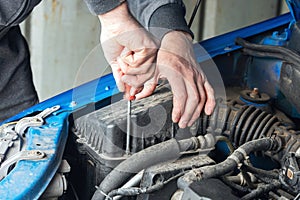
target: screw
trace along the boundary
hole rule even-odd
[[[294,175],[293,171],[290,169],[288,169],[287,172],[287,177],[292,180]]]
[[[70,107],[74,107],[78,104],[77,103],[76,101],[72,101],[70,104]]]
[[[260,97],[259,90],[258,88],[254,88],[250,93],[249,96],[255,99]]]

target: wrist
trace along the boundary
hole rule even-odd
[[[173,30],[168,32],[164,35],[163,39],[166,38],[185,38],[192,42],[193,40],[193,39],[190,33],[183,31],[175,30]]]
[[[179,31],[173,30],[175,31],[171,31],[165,34],[161,41],[161,43],[160,50],[164,50],[170,53],[172,53],[176,55],[180,54],[181,56],[190,54],[192,53],[192,49],[193,43],[192,36],[188,33],[183,31]],[[181,50],[185,49],[184,50],[184,51]]]
[[[170,46],[170,45],[172,46],[178,44],[192,44],[193,42],[192,36],[188,33],[184,31],[181,31],[174,30],[167,32],[163,37],[161,43],[164,47],[165,45]],[[176,41],[175,43],[173,42]]]

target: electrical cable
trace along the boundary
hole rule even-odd
[[[177,141],[176,139],[171,139],[161,143],[156,144],[140,151],[130,156],[130,157],[123,161],[106,176],[97,189],[93,195],[92,200],[103,200],[107,195],[111,191],[117,188],[130,177],[135,173],[154,165],[159,163],[176,159],[180,157],[182,153],[190,150],[205,149],[210,149],[215,146],[215,137],[211,134],[207,134],[204,136],[193,137]]]
[[[294,63],[300,63],[300,55],[294,51],[285,47],[281,46],[264,45],[251,43],[239,37],[235,39],[236,44],[237,44],[245,48],[258,51],[265,52],[269,53],[282,54],[287,57],[288,57],[296,62]]]
[[[294,60],[289,57],[279,53],[262,52],[258,51],[245,48],[242,51],[244,54],[253,56],[258,57],[264,57],[275,58],[286,61],[296,66],[300,64],[298,63],[296,63],[298,62]]]
[[[130,179],[127,183],[126,183],[120,188],[130,188],[135,186],[139,184],[143,176],[144,172],[144,170],[141,171]],[[118,200],[122,198],[121,194],[120,196],[114,196],[113,200]]]
[[[237,190],[242,193],[247,193],[251,191],[249,188],[245,187],[244,187],[229,180],[228,181],[228,177],[221,177],[221,179],[224,183],[230,187],[235,189],[236,190]]]
[[[279,188],[281,185],[282,184],[278,181],[274,180],[274,182],[269,184],[262,184],[257,187],[257,189],[253,190],[248,194],[241,198],[241,200],[249,200],[254,199],[260,196],[261,195],[266,193],[276,188]]]
[[[193,22],[197,12],[201,3],[201,0],[197,0],[197,1],[192,14],[188,24],[188,26],[190,29]]]
[[[282,46],[263,45],[259,44],[251,43],[239,37],[234,41],[237,43],[237,44],[249,49],[251,49],[266,52],[277,53],[281,53],[292,57],[297,60],[300,61],[300,57],[298,53],[292,50]]]
[[[252,152],[261,151],[265,151],[274,150],[278,148],[279,142],[274,138],[263,138],[251,141],[244,144],[237,149],[224,161],[215,165],[210,166],[206,166],[191,170],[183,176],[179,178],[177,182],[178,188],[183,189],[183,190],[194,182],[197,182],[202,180],[223,175],[229,172],[236,167]]]
[[[274,179],[278,179],[279,178],[279,174],[274,171],[269,171],[257,168],[247,165],[242,165],[241,168],[242,169],[254,174],[258,174],[257,175],[266,177]]]
[[[112,197],[117,196],[134,196],[140,194],[142,194],[151,193],[160,189],[165,185],[174,180],[178,178],[183,175],[184,175],[185,172],[181,172],[177,174],[164,181],[156,183],[156,184],[146,188],[133,187],[127,188],[120,188],[113,190],[107,195],[105,200],[111,200],[115,199]]]

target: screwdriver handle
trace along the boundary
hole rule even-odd
[[[130,94],[131,85],[130,87],[128,84],[124,83],[125,85],[125,94]],[[133,96],[129,95],[128,100],[130,101],[135,100],[135,96]],[[122,76],[125,75],[122,71]]]

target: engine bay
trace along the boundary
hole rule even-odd
[[[170,121],[170,117],[172,101],[172,94],[166,85],[162,85],[152,97],[133,103],[133,119],[130,143],[130,154],[126,154],[126,101],[122,100],[76,119],[73,130],[73,136],[69,138],[70,152],[66,154],[73,171],[77,175],[70,175],[79,199],[90,199],[95,192],[90,189],[97,185],[101,190],[100,197],[93,198],[113,199],[114,196],[125,196],[129,199],[199,199],[203,198],[214,199],[223,199],[224,195],[229,199],[277,199],[281,198],[296,199],[299,189],[298,165],[297,158],[300,145],[297,134],[297,128],[293,121],[282,112],[272,107],[271,98],[265,93],[260,93],[256,90],[243,90],[236,94],[239,88],[229,88],[227,99],[218,99],[214,113],[210,116],[202,115],[192,127],[184,129],[180,129]],[[121,187],[132,182],[131,187]],[[82,190],[83,184],[87,190]],[[73,149],[77,149],[76,154]]]
[[[129,144],[126,137],[126,101],[114,96],[111,104],[100,109],[82,116],[75,120],[66,155],[70,158],[69,162],[76,175],[69,174],[79,199],[201,199],[275,199],[298,199],[300,190],[299,179],[299,156],[300,151],[298,118],[297,91],[294,87],[297,82],[297,62],[291,60],[300,56],[285,46],[288,42],[282,42],[286,38],[286,29],[274,31],[265,35],[251,38],[247,41],[241,38],[236,38],[236,43],[244,48],[214,58],[213,61],[221,72],[224,88],[217,89],[217,104],[213,114],[209,116],[202,114],[198,121],[190,128],[180,129],[171,121],[172,95],[168,84],[160,84],[155,93],[150,98],[132,102],[132,130]],[[200,64],[206,73],[216,75],[211,72],[211,61],[206,61]],[[283,44],[281,46],[269,45],[270,42]],[[83,184],[87,190],[82,190]],[[289,58],[292,54],[295,58]],[[97,190],[93,189],[96,184]],[[291,74],[295,75],[294,80]],[[82,176],[78,177],[79,172]]]

